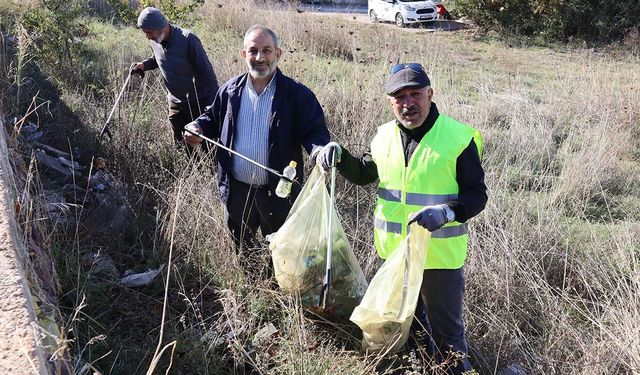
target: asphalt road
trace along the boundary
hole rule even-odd
[[[312,12],[335,13],[358,14],[362,14],[366,15],[368,10],[366,5],[334,5],[312,4],[302,4],[297,8],[307,11]]]
[[[328,15],[340,16],[346,19],[351,19],[359,22],[370,23],[368,15],[368,7],[364,5],[334,5],[312,4],[301,4],[297,8],[306,12],[319,13],[325,13]],[[417,32],[424,31],[428,32],[437,31],[453,31],[463,29],[470,26],[464,22],[449,20],[436,20],[414,25],[407,26],[403,30],[410,32]],[[385,22],[384,25],[391,27],[398,27],[392,22]]]

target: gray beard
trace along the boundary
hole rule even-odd
[[[255,79],[259,79],[268,77],[273,71],[269,66],[269,70],[263,72],[253,68],[250,68],[250,72],[251,76]]]

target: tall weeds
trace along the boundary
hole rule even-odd
[[[356,154],[366,151],[377,126],[393,118],[382,89],[389,66],[398,61],[419,61],[428,69],[440,111],[475,126],[484,134],[484,163],[490,199],[484,213],[472,220],[465,311],[473,362],[484,375],[516,362],[534,374],[585,374],[632,373],[640,368],[640,333],[637,328],[640,278],[638,255],[640,207],[638,134],[640,115],[638,59],[629,55],[617,60],[603,52],[509,48],[498,42],[472,40],[468,34],[406,33],[396,29],[297,12],[284,8],[261,9],[249,2],[209,2],[202,7],[198,23],[180,25],[194,30],[203,42],[221,82],[246,70],[240,56],[243,32],[254,23],[269,25],[281,35],[283,52],[280,69],[310,87],[323,105],[332,138]],[[213,168],[203,160],[189,163],[174,150],[166,114],[166,94],[158,74],[150,71],[144,80],[132,79],[111,123],[113,140],[95,138],[120,88],[130,62],[143,60],[149,51],[142,32],[91,21],[84,44],[83,77],[97,78],[89,84],[60,86],[61,99],[88,133],[65,135],[71,144],[91,145],[89,155],[107,158],[107,170],[117,177],[130,211],[131,224],[124,233],[88,236],[100,218],[100,212],[80,215],[77,236],[64,239],[59,266],[67,290],[73,289],[75,314],[69,313],[76,335],[77,371],[87,373],[93,367],[118,373],[142,372],[152,364],[152,353],[135,347],[138,342],[156,346],[161,319],[157,309],[166,290],[153,286],[138,292],[88,278],[74,259],[95,248],[103,250],[122,262],[121,271],[165,264],[170,248],[174,254],[167,294],[168,306],[163,343],[178,341],[172,356],[163,355],[155,369],[171,367],[183,373],[372,373],[380,358],[361,358],[357,353],[358,338],[352,327],[331,325],[303,313],[295,296],[282,295],[266,279],[267,246],[237,255],[225,231],[224,212],[219,201]],[[369,277],[375,270],[376,257],[372,247],[372,213],[376,186],[357,187],[338,179],[338,212],[358,259]],[[411,357],[402,363],[414,373],[438,373],[437,367],[424,358]],[[256,339],[256,333],[271,324],[279,331],[264,342]],[[247,257],[254,266],[253,272],[243,272]],[[145,333],[126,331],[123,322]],[[92,210],[90,202],[82,202],[83,210]]]

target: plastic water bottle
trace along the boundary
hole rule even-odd
[[[295,161],[291,161],[288,166],[284,168],[283,175],[292,181],[287,181],[287,179],[281,177],[279,182],[276,188],[275,193],[278,197],[284,198],[288,197],[291,191],[292,186],[292,182],[295,177],[296,173],[296,168],[297,164]]]

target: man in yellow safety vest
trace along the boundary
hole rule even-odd
[[[371,143],[370,150],[358,159],[333,141],[322,148],[316,160],[323,169],[329,170],[334,153],[339,172],[352,183],[363,185],[379,180],[376,208],[374,214],[374,241],[379,256],[385,260],[407,235],[409,224],[415,222],[432,232],[427,256],[424,262],[424,275],[416,312],[416,319],[427,334],[423,342],[427,351],[441,361],[453,358],[447,372],[455,374],[462,373],[472,368],[467,356],[468,351],[462,314],[464,286],[463,266],[467,255],[468,235],[466,222],[484,209],[487,199],[484,171],[481,165],[482,137],[477,130],[439,112],[432,100],[433,93],[428,76],[420,64],[411,63],[392,66],[385,89],[396,119],[380,126]]]

